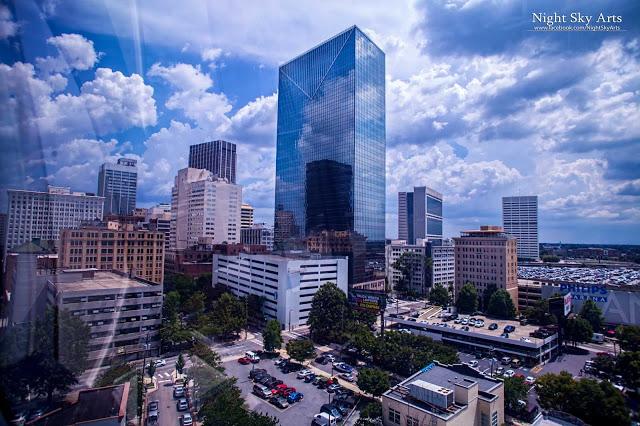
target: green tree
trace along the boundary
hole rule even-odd
[[[180,294],[176,291],[169,291],[171,292],[165,293],[163,305],[163,317],[167,319],[172,320],[178,317],[181,303],[180,300]]]
[[[154,362],[152,360],[147,366],[147,373],[150,378],[154,378],[153,377],[156,371],[156,366]]]
[[[515,317],[516,309],[511,297],[507,291],[503,289],[497,289],[491,296],[487,309],[488,314],[496,317],[501,318],[509,319]]]
[[[281,348],[283,341],[281,334],[281,326],[278,320],[273,319],[268,321],[262,333],[263,337],[263,341],[264,347],[267,352],[271,352],[277,349]]]
[[[640,351],[640,326],[628,325],[620,326],[616,329],[616,334],[619,342],[622,349],[629,351]]]
[[[510,413],[518,414],[521,407],[517,400],[527,400],[528,387],[525,383],[523,377],[509,377],[504,379],[504,400],[505,410]]]
[[[374,352],[378,342],[376,337],[366,324],[352,323],[347,331],[349,338],[349,346],[354,347],[360,354],[371,354]]]
[[[579,315],[590,323],[592,328],[594,332],[599,332],[602,328],[604,320],[601,309],[597,307],[596,303],[592,300],[587,300],[582,307]]]
[[[213,310],[210,316],[210,325],[215,332],[215,334],[227,337],[239,333],[246,325],[247,316],[244,302],[229,293],[225,293],[215,302]]]
[[[205,362],[209,366],[219,371],[220,372],[224,372],[224,367],[223,367],[221,358],[218,353],[213,351],[210,347],[205,344],[201,342],[196,342],[190,349],[190,354],[196,356]]]
[[[574,343],[575,346],[579,342],[583,342],[590,341],[593,335],[593,331],[589,322],[584,319],[580,317],[571,318],[566,321],[565,329],[565,338],[569,341]]]
[[[185,366],[185,362],[183,357],[181,353],[180,353],[176,361],[176,364],[175,364],[177,372],[181,375],[183,371]]]
[[[478,295],[476,289],[474,285],[470,283],[467,283],[462,286],[456,302],[456,306],[458,310],[462,313],[466,314],[470,314],[477,310],[478,304]]]
[[[163,321],[163,325],[159,334],[163,345],[171,347],[190,341],[193,335],[191,331],[184,325],[180,319],[177,316],[172,319]]]
[[[563,371],[558,374],[547,373],[537,378],[536,383],[536,390],[540,404],[543,408],[566,411],[568,404],[568,396],[574,394],[576,384],[570,373]]]
[[[373,400],[367,403],[360,411],[360,417],[375,420],[382,419],[383,411],[382,404],[377,400]]]
[[[204,312],[205,306],[206,297],[204,293],[200,291],[197,291],[190,296],[184,304],[185,313],[186,312],[192,315],[199,316]]]
[[[450,300],[449,293],[446,288],[441,285],[435,285],[431,290],[429,294],[429,299],[431,302],[433,304],[445,307],[449,304]]]
[[[616,359],[612,355],[606,354],[598,354],[593,358],[591,360],[593,363],[594,368],[598,371],[601,371],[609,375],[614,375],[616,371]]]
[[[390,388],[389,375],[383,370],[376,368],[363,368],[358,371],[357,382],[358,387],[363,391],[377,397],[381,396],[386,391]]]
[[[299,362],[303,362],[308,359],[315,357],[315,348],[312,341],[308,339],[300,339],[298,340],[292,340],[286,343],[286,348],[287,354],[293,359]]]
[[[553,255],[542,255],[541,258],[543,262],[552,263],[558,263],[560,260],[561,259],[557,256]]]
[[[617,360],[616,367],[617,372],[622,376],[625,384],[628,388],[633,389],[640,388],[640,352],[636,351],[636,352],[625,351],[620,354]]]
[[[41,353],[37,353],[27,357],[21,365],[28,377],[27,382],[30,388],[37,394],[46,396],[49,404],[52,402],[54,393],[65,393],[74,385],[78,383],[74,373],[52,357]]]
[[[482,294],[482,311],[487,312],[489,308],[490,301],[492,296],[497,290],[497,286],[494,284],[489,284]]]
[[[144,399],[144,386],[143,375],[138,371],[136,381],[136,390],[137,416],[139,420],[139,425],[142,416]]]
[[[527,309],[524,314],[528,319],[534,323],[545,326],[556,322],[555,316],[549,313],[549,304],[548,299],[542,299],[535,302],[533,306]]]
[[[327,282],[316,292],[313,298],[308,320],[311,335],[314,340],[320,342],[334,342],[341,341],[343,336],[344,328],[345,316],[348,315],[347,310],[347,299],[345,293],[332,282]]]

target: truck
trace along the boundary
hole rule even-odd
[[[593,333],[591,340],[596,343],[603,343],[604,341],[604,335],[601,333]]]

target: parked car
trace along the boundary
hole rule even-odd
[[[312,426],[336,426],[337,424],[337,419],[331,416],[327,413],[326,412],[322,412],[315,415],[312,422]]]
[[[476,368],[478,365],[479,364],[477,360],[473,360],[468,362],[468,365],[473,368]]]
[[[527,376],[525,379],[525,383],[528,385],[533,385],[536,381],[536,379],[535,378],[531,376]]]
[[[260,358],[256,352],[252,351],[249,351],[245,352],[245,357],[249,359],[251,363],[258,363],[260,360]]]
[[[159,408],[159,401],[155,400],[150,402],[149,402],[147,407],[149,412],[156,410],[156,412]]]
[[[355,376],[352,375],[354,374],[348,373],[343,373],[338,376],[348,382],[352,383],[356,380]]]
[[[316,376],[314,373],[312,373],[308,375],[304,378],[304,381],[307,383],[309,383],[315,380]]]
[[[512,370],[510,369],[506,371],[505,371],[503,375],[504,375],[504,376],[509,378],[514,376],[515,374],[516,373]]]
[[[181,416],[181,422],[182,426],[192,426],[193,424],[193,420],[191,414],[187,413],[186,413]]]
[[[504,367],[498,367],[495,372],[497,376],[498,375],[502,375],[504,371]]]
[[[531,343],[532,342],[531,339],[530,339],[526,337],[522,337],[519,339],[523,342]]]
[[[174,398],[180,398],[184,397],[185,393],[185,390],[183,386],[175,386],[173,390],[173,394]]]
[[[269,402],[279,408],[284,409],[288,407],[289,405],[287,401],[284,397],[280,396],[274,396],[269,399]]]
[[[147,419],[147,424],[157,424],[159,420],[159,412],[156,408],[156,410],[151,410],[148,412]]]
[[[313,374],[310,370],[306,370],[306,369],[298,372],[296,377],[298,378],[296,379],[303,379],[307,376]]]
[[[511,333],[515,331],[516,327],[512,325],[508,325],[504,327],[504,332],[509,333]]]
[[[341,372],[347,373],[351,373],[353,371],[353,367],[343,362],[338,362],[333,364],[333,368]]]
[[[501,337],[505,338],[509,338],[509,333],[503,332],[501,335]]]
[[[288,361],[282,358],[278,358],[274,361],[274,365],[278,366],[278,367],[287,362]]]
[[[346,393],[342,393],[338,395],[333,399],[338,403],[346,405],[350,408],[354,408],[357,403],[357,398],[354,396],[350,394]]]
[[[296,391],[297,392],[292,392],[288,394],[287,399],[288,402],[290,403],[294,403],[300,401],[304,398],[304,394]]]
[[[327,387],[327,392],[329,393],[333,393],[337,391],[337,390],[341,388],[341,387],[342,386],[337,383],[333,383]]]
[[[335,417],[339,423],[342,419],[342,415],[335,405],[333,404],[323,404],[321,407],[321,412],[324,412],[331,415],[331,417]]]
[[[266,373],[266,370],[264,369],[251,369],[249,373],[249,378],[253,379],[258,375]]]
[[[158,359],[154,361],[156,367],[166,366],[166,360],[162,359]]]
[[[484,321],[480,320],[478,320],[477,322],[476,320],[475,327],[477,328],[481,328],[485,326],[485,325]]]
[[[238,363],[242,364],[243,365],[247,365],[251,363],[251,360],[249,358],[245,357],[242,357],[238,359]]]
[[[269,398],[272,396],[271,392],[268,387],[265,386],[260,384],[257,384],[253,386],[253,393],[259,397],[265,399]]]
[[[329,362],[334,363],[336,361],[336,357],[334,355],[330,354],[325,354],[324,356]]]
[[[326,365],[328,362],[327,358],[324,356],[320,356],[315,359],[315,362],[320,364],[322,365]]]
[[[188,408],[188,404],[187,400],[183,398],[183,399],[178,400],[177,404],[176,405],[177,411],[186,411]]]
[[[496,323],[491,323],[488,328],[490,330],[496,330],[498,328],[498,324]]]

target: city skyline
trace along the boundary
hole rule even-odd
[[[3,99],[14,98],[44,106],[18,118],[7,101],[6,145],[3,149],[1,209],[6,209],[6,188],[43,190],[48,183],[94,193],[99,165],[126,156],[139,160],[139,206],[169,201],[173,175],[187,164],[189,146],[220,138],[238,144],[238,183],[245,187],[246,201],[256,207],[256,221],[271,223],[274,209],[277,68],[280,64],[355,23],[387,53],[387,133],[386,238],[397,236],[397,192],[410,189],[414,182],[428,182],[446,197],[444,236],[449,237],[480,224],[501,224],[500,197],[527,192],[539,194],[540,242],[638,243],[640,212],[638,208],[639,188],[637,94],[632,89],[638,68],[637,29],[630,25],[624,33],[552,35],[528,33],[530,13],[515,2],[490,16],[495,28],[510,23],[509,38],[502,29],[479,35],[472,22],[487,18],[490,6],[478,4],[452,15],[441,3],[403,3],[394,11],[367,6],[367,14],[355,7],[337,19],[330,12],[336,5],[306,7],[309,17],[298,21],[298,7],[287,16],[246,16],[241,26],[265,34],[264,25],[283,29],[261,40],[213,25],[220,16],[230,16],[223,6],[209,5],[205,19],[188,19],[181,13],[166,13],[170,5],[159,8],[180,29],[180,19],[206,31],[173,31],[171,40],[159,39],[155,12],[140,4],[139,28],[131,27],[127,7],[97,1],[78,4],[62,2],[45,10],[28,1],[3,10],[0,75],[10,84],[0,90]],[[601,7],[632,22],[633,8],[607,1]],[[468,29],[457,33],[442,29],[452,26]],[[592,6],[582,5],[583,13],[593,13]],[[566,3],[557,7],[561,12],[573,7]],[[102,20],[112,25],[95,25]]]

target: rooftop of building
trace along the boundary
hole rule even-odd
[[[508,234],[504,231],[503,227],[499,226],[491,225],[484,225],[479,228],[481,229],[471,230],[464,230],[460,233],[462,238],[467,237],[498,237],[512,239],[516,238]]]
[[[13,247],[8,250],[8,253],[27,254],[56,254],[55,242],[51,240],[45,240],[37,238],[32,240]]]
[[[93,389],[87,389],[79,391],[69,405],[45,414],[26,424],[41,426],[79,424],[85,422],[95,422],[101,420],[115,417],[122,418],[126,415],[127,400],[129,395],[129,382],[123,384]]]
[[[631,268],[620,267],[616,268],[584,267],[535,266],[518,266],[518,278],[522,279],[539,280],[549,282],[560,282],[602,285],[621,286],[640,286],[640,270]]]
[[[468,388],[477,382],[478,387],[478,394],[487,399],[492,399],[496,396],[492,393],[503,384],[502,380],[491,378],[464,364],[445,365],[435,361],[422,369],[416,373],[385,392],[383,396],[397,400],[405,404],[409,404],[417,408],[437,415],[442,418],[448,419],[462,410],[465,405],[455,404],[446,410],[424,402],[412,398],[405,390],[409,385],[418,381],[422,381],[443,388],[453,390],[456,384]]]
[[[347,259],[347,256],[327,256],[316,253],[312,253],[304,251],[287,251],[285,252],[274,252],[261,254],[241,253],[242,257],[259,257],[265,260],[269,260],[277,262],[300,260],[316,261],[325,260]]]
[[[156,284],[138,277],[129,277],[129,275],[115,270],[101,270],[91,268],[87,269],[83,269],[63,270],[56,276],[52,280],[58,290],[64,292],[73,292],[92,291],[122,289],[144,289],[159,286]]]
[[[102,196],[98,196],[94,193],[87,192],[71,191],[70,187],[61,187],[49,185],[46,191],[41,191],[21,189],[8,189],[8,192],[19,192],[24,193],[43,194],[54,195],[77,196],[83,196],[104,199]]]

